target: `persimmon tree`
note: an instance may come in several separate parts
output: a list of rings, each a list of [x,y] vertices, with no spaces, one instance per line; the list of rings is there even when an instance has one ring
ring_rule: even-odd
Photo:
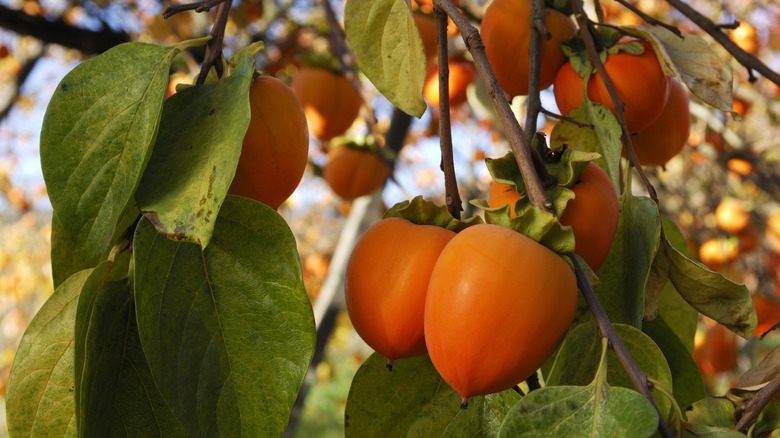
[[[400,257],[416,269],[412,255],[386,247],[400,242],[414,252],[416,237],[384,235],[366,256],[360,243],[348,272],[350,295],[358,283],[372,285],[347,297],[357,326],[379,347],[354,375],[346,407],[346,436],[518,436],[528,433],[556,436],[695,436],[711,434],[762,436],[780,427],[776,351],[743,375],[732,397],[707,398],[694,355],[694,334],[700,313],[740,337],[750,337],[759,323],[748,288],[693,260],[679,226],[663,214],[664,206],[632,145],[632,139],[651,127],[665,107],[672,82],[695,101],[733,115],[732,68],[707,40],[650,17],[629,3],[619,2],[647,25],[620,25],[607,22],[598,1],[595,16],[587,15],[580,0],[558,1],[527,0],[529,12],[517,26],[527,29],[528,71],[500,76],[503,84],[517,74],[523,81],[504,94],[476,25],[482,18],[465,2],[404,0],[346,1],[343,32],[328,1],[324,5],[335,62],[354,109],[359,103],[373,160],[398,155],[411,118],[422,116],[427,107],[423,91],[434,64],[438,69],[437,120],[446,193],[444,207],[416,197],[387,209],[386,222],[422,233],[431,225],[448,238],[427,254],[424,274],[409,275],[401,269],[386,278],[373,272]],[[315,325],[293,232],[280,214],[257,200],[231,195],[256,96],[250,93],[263,43],[252,43],[225,59],[222,49],[231,1],[206,1],[168,7],[165,17],[217,8],[210,36],[169,46],[134,42],[118,45],[76,67],[60,82],[47,110],[41,137],[41,162],[53,209],[51,259],[55,292],[31,322],[17,351],[8,383],[7,414],[11,436],[281,436],[315,351]],[[512,153],[486,160],[492,179],[514,191],[510,200],[491,205],[487,199],[464,199],[481,212],[466,219],[455,169],[450,117],[464,95],[450,92],[449,70],[454,60],[472,64]],[[575,185],[589,182],[595,165],[610,197],[597,213],[606,215],[598,236],[598,262],[590,261],[574,217],[573,200],[591,197]],[[708,33],[748,69],[780,85],[780,77],[733,41],[715,24],[679,0],[666,2]],[[540,82],[547,86],[562,59],[569,88],[556,80],[556,91],[569,97],[548,138],[536,134],[536,119],[541,112]],[[184,49],[207,47],[198,78],[166,99],[172,62]],[[363,88],[369,82],[396,108],[388,129],[378,122]],[[576,33],[557,45],[549,45],[544,11],[576,24]],[[369,296],[411,280],[416,284],[397,293],[414,305],[377,306],[394,298]],[[418,27],[419,15],[434,14],[436,62]],[[508,98],[526,92],[528,97],[522,125]],[[465,52],[449,56],[453,26],[458,30]],[[655,66],[652,89],[642,82],[650,67],[631,64],[638,58]],[[392,160],[368,174],[383,184]],[[414,335],[413,345],[400,351],[386,346]],[[285,123],[273,106],[263,113],[275,124]],[[335,131],[316,135],[327,146]],[[636,108],[654,98],[652,112]],[[405,330],[388,330],[396,322]]]

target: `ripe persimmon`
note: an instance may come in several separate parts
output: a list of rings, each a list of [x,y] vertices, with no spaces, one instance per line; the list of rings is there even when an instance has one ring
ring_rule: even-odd
[[[244,137],[240,157],[234,178],[227,193],[254,199],[276,209],[290,196],[297,187],[303,175],[308,159],[308,148],[309,140],[306,119],[301,104],[290,88],[280,80],[270,76],[260,76],[253,82],[249,92],[251,115],[250,124]]]
[[[354,248],[346,269],[345,290],[346,306],[354,328],[366,343],[389,360],[390,364],[396,359],[426,354],[423,324],[424,308],[430,275],[443,248],[456,234],[452,231],[432,225],[418,225],[404,219],[392,217],[381,220],[370,227],[358,241]]]
[[[694,359],[699,368],[703,376],[713,376],[719,373],[730,371],[736,366],[736,358],[737,336],[722,325],[710,319],[705,319],[706,333],[702,334],[697,333],[695,340],[694,353]]]
[[[320,140],[327,141],[344,133],[353,123],[359,114],[363,99],[343,73],[335,73],[324,68],[304,67],[298,71],[291,84],[292,89],[298,97],[304,109],[310,133]]]
[[[745,209],[741,200],[734,198],[728,198],[722,200],[717,207],[715,213],[716,220],[718,227],[725,231],[738,233],[747,228],[750,223],[750,214]]]
[[[753,335],[759,337],[773,326],[780,321],[780,304],[776,301],[760,294],[757,294],[752,297],[753,304],[756,312],[757,320],[757,325]]]
[[[726,264],[735,260],[739,253],[738,243],[725,239],[711,238],[702,243],[699,249],[699,259],[703,264],[713,271],[719,271]]]
[[[605,260],[610,250],[618,222],[619,208],[617,194],[611,181],[605,172],[596,164],[590,163],[585,169],[577,182],[570,188],[575,194],[575,198],[568,202],[565,210],[560,219],[562,224],[571,226],[575,239],[575,252],[582,257],[593,271],[598,270]],[[490,189],[488,201],[488,206],[497,207],[510,204],[510,215],[514,217],[514,205],[521,197],[511,186],[494,182]]]
[[[368,149],[345,146],[337,146],[328,153],[327,161],[323,169],[323,177],[333,191],[345,200],[351,200],[368,194],[379,188],[386,180],[389,175],[389,168],[386,162],[376,153]]]
[[[425,305],[425,338],[430,359],[443,379],[459,393],[465,403],[470,397],[506,390],[526,379],[549,358],[573,321],[577,298],[577,288],[574,273],[564,260],[554,252],[528,237],[500,225],[478,224],[459,232],[442,251],[431,273]]]
[[[640,41],[644,48],[643,54],[633,55],[623,51],[607,56],[604,67],[619,97],[625,105],[624,116],[628,130],[632,133],[645,129],[658,119],[666,103],[669,94],[670,80],[664,74],[657,58],[649,43]],[[561,114],[566,114],[580,106],[583,99],[583,79],[573,69],[570,62],[566,62],[557,72],[553,89],[556,102]],[[615,115],[615,107],[603,81],[597,73],[588,80],[588,96],[591,101],[605,106]],[[638,40],[621,43],[628,44]]]
[[[529,50],[530,32],[530,0],[494,0],[486,9],[480,31],[487,56],[502,89],[511,96],[527,95],[529,87],[529,71],[530,59]],[[545,89],[552,84],[558,69],[566,62],[566,58],[558,45],[571,36],[577,30],[571,18],[556,10],[547,8],[545,12],[545,26],[552,36],[549,40],[542,38],[541,55],[540,89]]]
[[[689,100],[685,86],[675,78],[671,78],[669,96],[663,110],[657,120],[649,126],[630,138],[636,155],[641,165],[646,166],[664,166],[669,160],[680,152],[685,145],[690,135],[691,118],[689,106]],[[626,157],[625,148],[622,153]]]
[[[428,15],[414,13],[413,18],[421,37],[426,55],[428,58],[435,57],[437,53],[435,21],[434,18]]]
[[[448,60],[449,74],[449,98],[450,106],[454,107],[466,102],[467,98],[466,89],[476,75],[476,70],[472,63],[463,59],[456,58],[452,58]],[[429,62],[427,66],[427,72],[426,79],[423,90],[423,94],[427,103],[436,109],[439,104],[439,87],[438,64],[435,62]]]

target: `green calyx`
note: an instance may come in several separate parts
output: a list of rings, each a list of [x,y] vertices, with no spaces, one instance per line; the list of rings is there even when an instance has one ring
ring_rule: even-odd
[[[417,196],[410,201],[406,200],[396,204],[388,210],[383,216],[383,218],[396,217],[404,219],[419,225],[433,225],[453,231],[457,233],[473,225],[484,223],[480,216],[474,216],[465,220],[461,220],[454,218],[444,206],[439,206],[432,202],[426,200],[421,196]]]
[[[512,187],[520,197],[513,205],[490,207],[485,200],[475,200],[470,203],[484,210],[485,222],[505,226],[528,236],[556,252],[565,253],[574,251],[574,237],[570,226],[563,226],[559,220],[569,201],[576,196],[570,187],[577,183],[582,173],[590,162],[600,157],[598,153],[581,151],[564,146],[554,149],[547,148],[544,137],[537,134],[531,145],[541,157],[547,171],[557,183],[545,191],[546,195],[552,206],[552,212],[548,212],[533,206],[527,196],[523,179],[512,152],[498,159],[485,159],[488,169],[494,181]]]

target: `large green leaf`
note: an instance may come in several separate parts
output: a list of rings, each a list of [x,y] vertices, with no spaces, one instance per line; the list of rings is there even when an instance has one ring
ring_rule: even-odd
[[[552,368],[547,379],[548,386],[557,385],[587,385],[596,375],[600,361],[601,338],[592,322],[579,325],[570,331],[559,350]],[[642,371],[673,391],[673,381],[670,368],[662,352],[652,339],[637,329],[629,325],[615,324],[615,328],[628,351]],[[634,389],[632,381],[612,350],[608,354],[609,365],[607,379],[610,385]],[[665,417],[670,413],[671,403],[662,393],[654,392],[653,397],[661,412]]]
[[[409,6],[405,0],[350,0],[346,3],[344,17],[346,35],[361,71],[389,101],[403,111],[413,116],[420,117],[426,109],[426,105],[421,95],[426,75],[426,58],[421,38],[413,19]]]
[[[158,388],[189,434],[200,436],[279,436],[284,431],[291,409],[312,357],[315,341],[313,314],[302,280],[302,269],[294,238],[285,221],[272,208],[245,198],[227,196],[217,218],[211,244],[203,250],[196,244],[172,241],[157,233],[149,221],[143,218],[137,227],[134,242],[136,312],[141,342]]]
[[[672,329],[691,355],[694,350],[694,339],[698,321],[698,311],[683,299],[668,279],[668,272],[666,275],[667,281],[658,298],[658,315],[663,318],[667,326]],[[675,224],[662,215],[663,231],[670,243],[684,255],[690,257],[687,246],[687,241]],[[665,258],[665,252],[660,250],[655,258]]]
[[[610,367],[606,367],[606,342],[602,342],[598,371],[592,382],[586,386],[549,386],[532,392],[517,403],[507,415],[499,435],[501,437],[630,437],[634,438],[649,437],[656,431],[658,424],[658,416],[650,403],[640,393],[624,388],[610,386],[607,382],[607,369],[620,365],[612,358],[609,362]]]
[[[73,327],[77,298],[93,269],[87,269],[74,274],[62,283],[42,307],[28,326],[17,350],[8,380],[6,398],[6,409],[8,430],[11,436],[28,437],[76,437],[76,423],[74,414],[73,335]]]
[[[254,74],[254,58],[263,43],[257,43],[241,53],[230,76],[217,82],[185,88],[167,100],[163,109],[161,125],[155,148],[135,197],[145,217],[152,222],[160,233],[174,239],[197,243],[206,248],[211,238],[215,220],[236,170],[243,139],[250,122],[249,88]]]
[[[174,437],[187,435],[183,428],[166,404],[156,387],[141,347],[135,316],[131,279],[126,278],[113,281],[113,277],[127,275],[127,269],[122,269],[122,263],[106,261],[96,268],[78,300],[76,317],[76,382],[75,395],[80,436]]]
[[[472,397],[467,409],[460,409],[461,396],[440,377],[427,355],[394,361],[392,371],[388,371],[385,357],[375,353],[366,360],[354,377],[347,401],[345,421],[345,436],[350,437],[432,437],[445,436],[450,437],[495,436],[506,413],[519,398],[518,394],[511,390],[486,396]]]
[[[698,400],[702,399],[705,395],[704,383],[700,371],[693,358],[692,354],[668,325],[663,317],[659,316],[653,320],[644,323],[642,331],[650,337],[662,351],[670,369],[673,381],[673,394],[679,406],[684,410]]]
[[[142,43],[127,43],[115,47],[79,65],[60,82],[47,108],[41,134],[41,157],[43,173],[52,205],[64,230],[81,247],[79,252],[92,260],[107,250],[120,214],[131,199],[148,160],[157,131],[163,101],[168,82],[170,62],[179,49]]]
[[[636,197],[625,191],[620,198],[620,218],[611,249],[605,262],[597,273],[601,283],[594,286],[594,290],[612,322],[628,324],[639,327],[643,316],[645,287],[658,246],[661,227],[659,212],[655,203],[647,197]]]

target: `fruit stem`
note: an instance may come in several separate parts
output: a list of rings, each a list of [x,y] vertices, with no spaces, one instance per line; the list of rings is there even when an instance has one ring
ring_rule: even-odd
[[[753,74],[754,70],[780,87],[780,74],[774,71],[756,57],[741,48],[729,38],[727,34],[721,31],[717,25],[706,17],[680,0],[665,0],[668,3],[692,21],[719,43],[741,64],[747,68],[750,82],[757,80]]]
[[[656,411],[659,419],[659,431],[662,437],[671,438],[672,434],[664,420],[651,394],[651,385],[648,378],[633,359],[609,320],[607,315],[600,303],[577,259],[570,252],[566,254],[574,268],[578,287],[583,295],[602,336],[608,339],[613,350],[626,371],[638,392],[645,396]]]
[[[584,11],[581,0],[571,0],[574,11],[582,38],[585,42],[589,59],[601,77],[614,105],[616,116],[621,127],[622,132],[621,137],[625,146],[629,161],[633,164],[641,178],[652,200],[658,205],[659,203],[656,192],[638,161],[632,145],[629,132],[626,126],[624,114],[624,104],[619,97],[610,78],[608,77],[603,63],[602,63],[592,35],[590,31],[592,23]]]
[[[438,60],[439,90],[439,131],[441,155],[441,168],[444,174],[445,182],[445,198],[448,211],[455,219],[460,219],[463,208],[459,192],[455,173],[452,142],[449,97],[449,79],[447,33],[447,14],[440,8],[434,5],[434,11]]]
[[[435,6],[443,9],[456,25],[467,48],[473,59],[478,73],[496,110],[518,166],[521,172],[528,195],[530,203],[534,206],[548,212],[552,211],[552,205],[547,198],[540,179],[533,165],[532,150],[531,146],[511,109],[488,60],[482,40],[478,30],[465,18],[450,0],[433,0]]]
[[[467,409],[468,407],[468,398],[464,397],[462,397],[462,402],[460,406],[460,409]]]

